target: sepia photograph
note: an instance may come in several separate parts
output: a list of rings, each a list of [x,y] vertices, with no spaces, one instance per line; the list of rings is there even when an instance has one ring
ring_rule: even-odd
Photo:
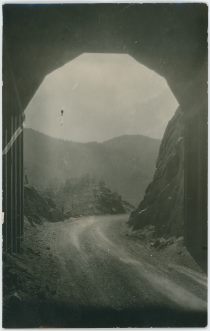
[[[208,22],[208,6],[204,3],[147,3],[90,3],[25,3],[3,3],[2,72],[2,197],[3,223],[2,274],[3,282],[2,307],[4,328],[92,328],[207,327],[207,232],[208,58],[207,36]]]

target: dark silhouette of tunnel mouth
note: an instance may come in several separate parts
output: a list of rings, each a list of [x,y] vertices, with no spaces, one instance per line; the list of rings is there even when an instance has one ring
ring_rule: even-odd
[[[22,302],[19,304],[11,305],[8,309],[4,306],[4,327],[36,327],[40,326],[47,327],[51,326],[72,327],[89,327],[93,326],[97,327],[114,326],[173,326],[195,326],[206,326],[207,315],[206,313],[171,310],[166,307],[155,307],[127,309],[120,312],[109,309],[94,307],[72,307],[60,303],[44,302],[38,304],[31,302]],[[189,151],[185,159],[185,169],[190,173],[186,177],[186,201],[190,202],[185,204],[186,216],[185,227],[187,230],[187,244],[191,249],[194,256],[203,257],[203,250],[197,252],[193,245],[196,241],[196,248],[203,243],[203,236],[205,239],[206,223],[206,216],[196,219],[200,211],[205,214],[206,209],[205,198],[206,194],[201,183],[205,183],[206,179],[206,174],[199,177],[199,171],[192,170],[197,167],[193,167],[191,172],[189,165],[196,164],[196,160],[195,155],[199,155],[199,165],[205,166],[205,147],[191,139],[195,136],[197,140],[197,125],[198,120],[195,115],[193,120],[187,122],[187,126],[185,136],[185,147]],[[178,54],[177,59],[181,59],[181,64],[177,61],[170,67],[174,67],[168,75],[167,81],[172,85],[175,96],[179,98],[179,103],[183,105],[183,109],[187,103],[188,108],[199,100],[206,99],[200,87],[200,82],[194,84],[190,87],[182,88],[183,84],[177,84],[184,81],[188,82],[187,76],[188,70],[184,70],[186,66],[193,75],[198,74],[193,69],[192,63],[199,63],[200,57],[195,54],[196,61],[193,62],[186,54],[194,54],[192,50],[182,46],[184,41],[188,45],[193,44],[186,37],[181,44],[177,42]],[[35,58],[43,60],[48,52],[42,54],[37,46],[37,53],[31,48],[26,46],[32,44],[33,37],[39,35],[28,33],[28,45],[27,43],[27,33],[22,33],[21,38],[16,38],[18,44],[23,39],[25,47],[19,47],[23,50],[28,50],[18,56],[18,48],[12,37],[11,44],[8,42],[11,47],[11,54],[18,59],[15,63],[22,70],[23,74],[21,75],[18,70],[16,76],[20,77],[18,82],[20,86],[20,95],[23,99],[22,106],[22,110],[26,108],[27,102],[31,97],[46,73],[42,74],[38,73],[29,85],[28,71],[29,65],[36,71],[39,65],[35,62],[27,62],[26,59]],[[199,37],[204,28],[206,29],[205,24],[201,24],[201,19],[199,18],[198,30],[188,29],[195,32],[190,35]],[[17,25],[21,29],[20,20],[11,18],[9,22],[13,22],[16,30]],[[167,20],[169,15],[160,16],[160,18],[155,11],[155,17],[157,17],[158,25],[165,16]],[[37,26],[42,27],[39,23],[47,21],[45,13],[42,21],[38,15]],[[49,69],[52,73],[52,62],[43,69],[45,73]],[[191,15],[187,15],[185,11],[183,23],[191,19]],[[167,47],[168,51],[167,63],[170,63],[170,57],[171,47]],[[202,123],[201,129],[202,137],[205,137],[205,128]],[[203,42],[204,47],[197,47],[201,53],[205,51],[206,46]],[[12,93],[10,97],[14,103],[18,104]],[[51,62],[54,61],[53,68],[58,65],[54,57]],[[45,34],[48,38],[54,35],[55,29],[49,35]],[[137,31],[134,19],[131,26]],[[27,19],[32,22],[31,15],[27,13]],[[99,39],[106,45],[102,34]],[[202,231],[197,231],[198,225],[202,227]],[[190,95],[190,101],[188,106],[187,96]],[[184,75],[180,74],[181,79],[177,73],[181,73],[183,68]],[[28,27],[24,19],[22,25]],[[52,27],[57,26],[52,19]],[[206,254],[203,259],[206,267]],[[33,57],[30,56],[30,48],[33,53]],[[171,38],[175,45],[176,39]],[[196,189],[200,184],[201,190]],[[203,33],[203,40],[207,35]],[[178,53],[180,49],[186,50]],[[167,38],[162,38],[163,41],[169,39]],[[140,56],[137,51],[135,56]],[[63,23],[64,27],[66,23],[64,19]],[[31,31],[27,27],[25,31]],[[153,44],[152,40],[149,40],[150,44]],[[176,26],[176,19],[173,25]],[[88,39],[85,33],[84,38]],[[142,29],[144,33],[147,29]],[[157,49],[157,59],[159,53]],[[181,36],[178,32],[177,37]],[[74,45],[70,44],[73,49]],[[112,27],[111,31],[115,31]],[[6,91],[3,95],[7,95]],[[82,38],[81,43],[84,42]]]
[[[187,309],[173,308],[166,306],[159,306],[152,305],[130,308],[125,308],[117,310],[112,308],[107,307],[78,305],[79,306],[66,304],[58,301],[35,301],[27,301],[23,302],[14,302],[8,307],[4,307],[3,318],[3,328],[36,328],[40,327],[45,328],[89,328],[132,327],[205,327],[207,324],[207,312],[191,311]]]
[[[105,51],[119,52],[129,54],[146,66],[154,70],[165,78],[185,113],[191,112],[193,116],[186,116],[185,131],[185,145],[186,149],[185,168],[187,175],[185,179],[185,230],[186,244],[193,256],[199,256],[206,263],[207,259],[204,251],[198,247],[204,246],[206,241],[206,204],[207,191],[206,184],[206,146],[207,128],[206,123],[207,115],[207,43],[208,7],[203,3],[183,3],[180,7],[176,4],[164,3],[154,4],[150,3],[138,4],[101,4],[54,4],[50,5],[6,4],[3,9],[4,19],[4,41],[3,60],[4,64],[3,109],[4,122],[10,119],[12,114],[21,114],[24,110],[40,84],[47,73],[51,72],[84,52]],[[16,222],[22,225],[22,216],[23,202],[21,197],[20,210],[15,215],[20,215]],[[17,196],[21,196],[22,185],[21,183]],[[5,220],[12,216],[5,214]],[[202,231],[197,230],[202,223]],[[196,164],[200,164],[197,170]]]

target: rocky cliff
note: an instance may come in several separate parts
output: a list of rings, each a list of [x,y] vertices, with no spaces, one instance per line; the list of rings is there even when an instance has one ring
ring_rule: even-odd
[[[42,224],[45,221],[53,222],[60,221],[65,219],[65,216],[60,209],[58,209],[53,200],[47,196],[42,194],[36,190],[33,186],[26,184],[24,186],[24,215],[33,226],[34,223],[38,224]]]
[[[166,237],[183,235],[184,215],[183,216],[184,184],[184,159],[183,136],[183,114],[179,107],[174,116],[168,124],[160,147],[159,154],[156,165],[156,170],[152,181],[146,190],[144,198],[139,205],[137,209],[132,212],[129,219],[129,224],[134,230],[142,228],[147,225],[154,225],[155,229],[155,235]]]

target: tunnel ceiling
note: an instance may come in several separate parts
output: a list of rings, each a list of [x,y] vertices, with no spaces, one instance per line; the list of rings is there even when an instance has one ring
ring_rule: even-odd
[[[10,67],[10,74],[15,84],[22,109],[24,110],[45,76],[52,71],[85,52],[99,52],[126,53],[131,55],[138,61],[166,78],[179,103],[183,103],[189,88],[193,97],[193,91],[202,90],[206,83],[207,53],[207,6],[203,4],[189,4],[93,4],[27,5],[4,5],[3,10],[4,15],[3,30],[4,34],[3,55],[4,67]],[[4,70],[4,83],[7,84],[8,73]]]

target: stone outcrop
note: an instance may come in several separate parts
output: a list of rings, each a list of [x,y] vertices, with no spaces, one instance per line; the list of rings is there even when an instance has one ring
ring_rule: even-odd
[[[53,222],[60,221],[64,220],[65,216],[62,212],[58,209],[53,200],[46,196],[42,196],[44,195],[40,193],[32,186],[27,184],[28,185],[24,185],[24,215],[31,224],[41,224],[45,221]]]
[[[66,181],[65,185],[61,187],[59,191],[54,194],[54,199],[57,203],[60,209],[64,211],[64,213],[69,215],[75,217],[83,215],[90,215],[119,214],[130,213],[134,208],[130,203],[123,200],[121,196],[117,192],[113,192],[106,184],[105,182],[101,181],[98,182],[95,178],[88,175],[78,178],[72,178]]]
[[[160,148],[156,166],[156,170],[152,181],[146,190],[144,198],[139,205],[137,209],[132,212],[129,219],[129,224],[134,229],[138,229],[148,225],[155,225],[155,234],[158,236],[163,236],[167,237],[172,236],[178,236],[183,235],[184,217],[183,209],[184,205],[184,156],[183,135],[184,131],[183,114],[179,108],[169,123],[166,129]]]

